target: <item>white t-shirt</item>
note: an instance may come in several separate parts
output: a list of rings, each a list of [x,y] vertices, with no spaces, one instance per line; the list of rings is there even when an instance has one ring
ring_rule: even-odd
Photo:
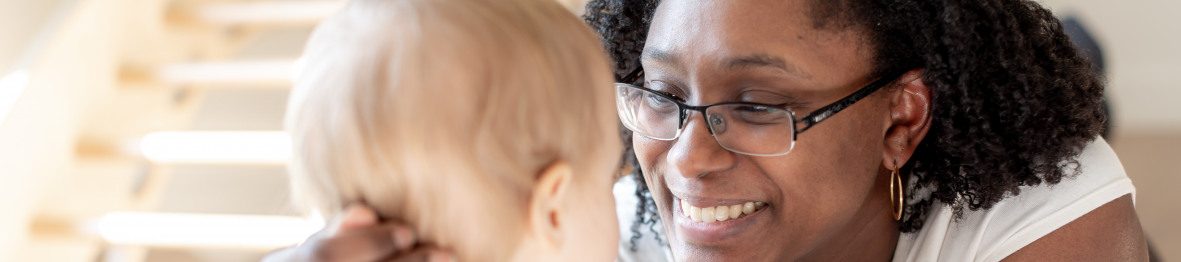
[[[1017,196],[1006,198],[987,210],[965,211],[960,221],[956,222],[951,208],[942,204],[933,205],[925,220],[922,228],[918,232],[901,234],[893,261],[999,261],[1066,224],[1113,200],[1128,194],[1135,200],[1135,189],[1118,158],[1105,140],[1099,138],[1085,147],[1079,159],[1082,171],[1077,177],[1065,178],[1059,183],[1052,186],[1045,185],[1021,187],[1021,192]]]
[[[1124,195],[1132,194],[1134,200],[1135,189],[1114,152],[1102,137],[1087,145],[1079,159],[1082,171],[1077,177],[1065,178],[1058,184],[1051,186],[1042,185],[1030,187],[1022,187],[1019,195],[1007,198],[987,210],[965,211],[960,221],[954,221],[951,207],[936,202],[919,232],[900,234],[893,261],[998,261],[1062,226],[1095,209]],[[630,228],[635,216],[636,198],[634,194],[635,184],[631,178],[625,178],[616,183],[614,190],[620,227],[621,239],[618,261],[630,262],[635,261],[653,262],[658,261],[673,261],[666,242],[658,244],[653,233],[646,228],[641,229],[643,237],[637,240],[637,251],[633,252],[629,241],[632,233]],[[657,225],[658,231],[663,231],[663,225]]]

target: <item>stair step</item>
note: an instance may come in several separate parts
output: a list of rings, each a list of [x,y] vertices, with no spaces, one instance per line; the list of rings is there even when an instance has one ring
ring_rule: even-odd
[[[269,84],[276,85],[283,85],[290,84],[294,61],[288,60],[284,61],[242,61],[220,62],[207,62],[165,65],[155,69],[152,75],[156,80],[171,84],[224,84],[265,85]]]
[[[334,14],[344,5],[345,1],[341,0],[308,0],[306,1],[272,1],[210,4],[199,8],[193,15],[199,20],[210,24],[229,25],[252,24],[281,25],[312,25]]]

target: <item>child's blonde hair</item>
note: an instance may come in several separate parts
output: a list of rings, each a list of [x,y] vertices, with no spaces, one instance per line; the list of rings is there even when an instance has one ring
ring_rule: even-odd
[[[576,17],[552,0],[353,0],[340,14],[322,23],[315,31],[300,62],[286,120],[294,142],[295,156],[290,166],[294,200],[323,212],[328,219],[338,216],[344,205],[360,201],[375,208],[384,218],[401,220],[413,225],[424,239],[453,249],[460,254],[480,254],[479,260],[505,260],[517,240],[522,233],[527,205],[537,172],[556,160],[566,160],[576,172],[572,183],[578,183],[579,176],[612,174],[578,174],[590,160],[618,154],[602,144],[617,134],[609,67],[595,34]],[[500,217],[487,215],[493,209],[520,216]],[[460,191],[476,190],[477,198],[459,198]]]

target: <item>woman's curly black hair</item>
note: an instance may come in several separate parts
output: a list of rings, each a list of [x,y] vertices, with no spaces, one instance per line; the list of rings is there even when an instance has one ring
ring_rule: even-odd
[[[900,231],[911,232],[921,228],[926,212],[936,203],[951,205],[958,215],[965,210],[987,209],[1003,199],[1020,193],[1020,186],[1057,183],[1080,172],[1077,156],[1102,130],[1106,117],[1101,107],[1103,87],[1101,78],[1091,71],[1089,62],[1077,52],[1059,22],[1048,10],[1028,0],[814,0],[809,13],[815,28],[831,30],[855,30],[861,32],[875,49],[873,67],[878,74],[897,69],[923,68],[922,79],[932,90],[931,104],[932,124],[928,133],[902,171],[911,185]],[[658,0],[593,0],[587,5],[585,21],[603,37],[603,44],[612,58],[618,78],[639,67],[639,57]],[[634,244],[643,225],[653,226],[658,216],[634,154],[629,148],[624,157],[637,183],[637,218],[632,227]],[[630,133],[624,128],[625,148],[630,146]]]

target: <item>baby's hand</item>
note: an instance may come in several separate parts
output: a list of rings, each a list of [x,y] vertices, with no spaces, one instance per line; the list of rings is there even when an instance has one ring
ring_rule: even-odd
[[[452,261],[451,255],[443,251],[416,243],[416,238],[411,230],[404,225],[389,223],[379,225],[376,213],[367,206],[350,206],[343,217],[330,224],[324,229],[310,237],[301,245],[272,252],[262,259],[262,262],[352,262],[421,261]],[[331,230],[334,226],[337,230]]]

